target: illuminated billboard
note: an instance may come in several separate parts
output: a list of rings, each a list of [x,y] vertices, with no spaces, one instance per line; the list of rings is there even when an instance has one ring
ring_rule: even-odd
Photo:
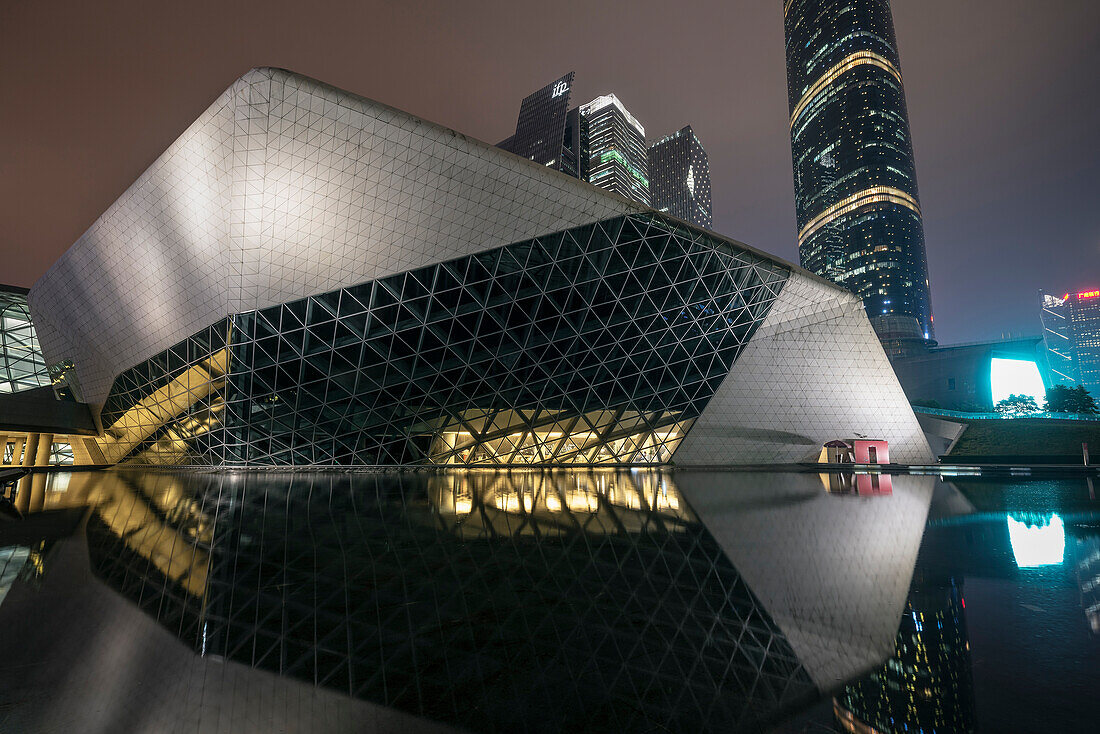
[[[1027,395],[1033,397],[1037,405],[1041,408],[1046,396],[1046,389],[1037,364],[1034,360],[1013,359],[995,357],[991,359],[990,378],[993,405],[1013,395]]]

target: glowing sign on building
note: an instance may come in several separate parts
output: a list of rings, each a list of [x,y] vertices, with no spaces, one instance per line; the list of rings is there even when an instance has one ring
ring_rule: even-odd
[[[554,84],[552,92],[552,98],[556,98],[564,94],[569,91],[569,85],[565,80],[559,81]]]
[[[1058,514],[1053,514],[1048,517],[1027,514],[1018,520],[1009,514],[1007,521],[1010,540],[1016,564],[1020,568],[1026,568],[1062,564],[1064,559],[1065,539],[1064,522]]]
[[[1034,360],[1010,359],[995,357],[991,359],[990,378],[993,405],[1013,395],[1031,396],[1040,408],[1046,396],[1046,389],[1037,364]]]
[[[1080,292],[1076,294],[1079,299],[1091,298],[1100,297],[1100,290],[1091,290],[1093,291]]]

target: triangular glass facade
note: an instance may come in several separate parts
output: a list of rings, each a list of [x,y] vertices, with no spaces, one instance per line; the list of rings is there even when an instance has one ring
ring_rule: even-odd
[[[0,393],[10,393],[50,385],[50,379],[31,319],[27,303],[26,292],[21,289],[0,286]]]
[[[721,240],[650,213],[615,218],[229,318],[117,377],[103,411],[105,457],[111,462],[212,465],[355,465],[666,464],[768,311],[789,273],[785,268]]]

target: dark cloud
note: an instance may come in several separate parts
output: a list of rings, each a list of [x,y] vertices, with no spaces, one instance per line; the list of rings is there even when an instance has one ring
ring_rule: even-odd
[[[30,285],[234,78],[255,65],[286,67],[492,142],[508,135],[522,96],[570,69],[576,69],[578,100],[614,90],[655,138],[690,122],[710,152],[716,229],[788,259],[797,260],[782,35],[782,1],[505,3],[499,2],[283,2],[101,3],[9,1],[0,10],[0,258],[0,282]],[[1096,142],[1100,87],[1095,58],[1100,46],[1100,3],[1090,0],[893,0],[916,153],[938,334],[943,342],[995,337],[1004,331],[1038,333],[1034,302],[1036,289],[1069,290],[1100,286],[1100,146]]]

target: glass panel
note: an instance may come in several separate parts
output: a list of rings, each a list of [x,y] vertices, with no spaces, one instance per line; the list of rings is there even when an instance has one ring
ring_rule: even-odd
[[[331,465],[666,464],[778,294],[788,271],[748,252],[652,214],[638,214],[489,250],[477,255],[236,316],[130,370],[118,377],[102,413],[110,435],[101,441],[108,460],[158,464]]]

